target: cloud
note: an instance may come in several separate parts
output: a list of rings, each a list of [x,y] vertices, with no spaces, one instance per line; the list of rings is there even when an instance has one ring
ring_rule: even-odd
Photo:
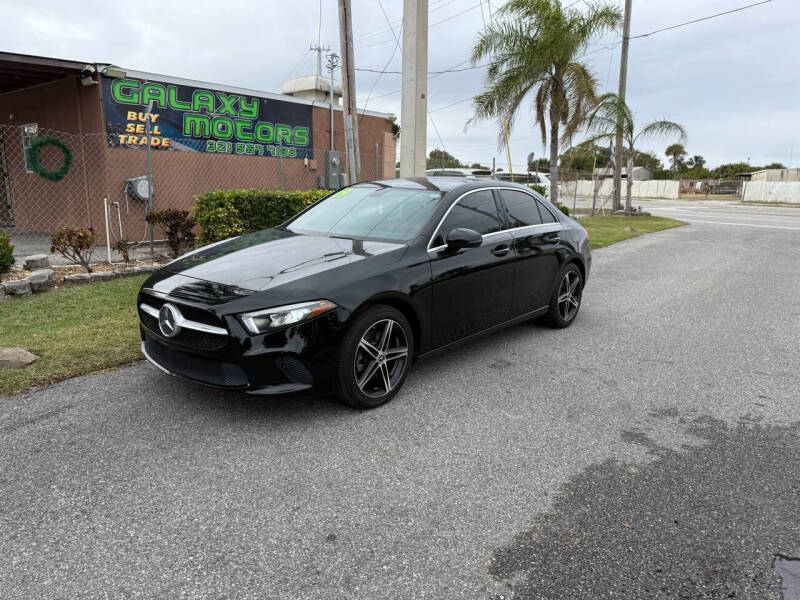
[[[277,92],[289,76],[314,73],[317,64],[307,47],[319,39],[339,53],[338,14],[336,3],[324,0],[320,22],[320,0],[295,0],[291,2],[230,0],[222,4],[206,0],[121,2],[36,0],[4,6],[4,21],[16,25],[5,30],[4,50],[98,62],[112,62],[128,68]],[[775,1],[752,9],[631,41],[627,99],[641,122],[666,116],[688,127],[688,152],[705,155],[711,165],[750,158],[753,163],[787,162],[794,142],[800,157],[800,82],[796,76],[798,2]],[[472,115],[471,102],[461,102],[441,111],[435,110],[473,96],[484,84],[482,69],[445,74],[429,80],[430,109],[447,150],[465,161],[490,163],[493,156],[505,162],[504,150],[497,149],[497,125],[487,121],[463,128]],[[429,71],[442,70],[467,61],[477,33],[489,17],[488,3],[471,0],[430,0]],[[353,7],[356,66],[381,70],[391,55],[395,43],[378,2],[359,2]],[[631,34],[635,35],[740,6],[728,0],[675,0],[669,3],[638,2],[633,6]],[[368,108],[400,115],[400,74],[358,73],[356,93],[362,106],[374,84]],[[615,91],[619,65],[618,35],[595,42],[585,60],[592,66],[604,91]],[[510,138],[515,163],[522,163],[530,150],[542,154],[542,143],[531,112],[525,108]],[[396,33],[400,35],[401,1],[381,0]],[[428,149],[443,145],[428,122]],[[387,70],[400,71],[402,62],[399,50]],[[646,144],[660,155],[669,141]]]

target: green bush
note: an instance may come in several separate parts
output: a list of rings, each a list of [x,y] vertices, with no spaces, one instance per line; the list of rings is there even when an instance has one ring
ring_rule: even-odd
[[[538,193],[544,197],[548,197],[548,190],[546,185],[540,184],[529,184],[529,188]]]
[[[14,263],[14,259],[13,255],[14,247],[10,242],[10,237],[6,231],[0,231],[0,276],[10,270]]]
[[[227,238],[276,226],[287,220],[317,200],[328,194],[328,190],[290,191],[282,191],[251,189],[219,190],[195,197],[194,216],[200,228],[199,244],[203,245]]]
[[[570,210],[567,205],[562,204],[558,204],[558,206],[557,206],[562,213],[568,216],[570,215]]]

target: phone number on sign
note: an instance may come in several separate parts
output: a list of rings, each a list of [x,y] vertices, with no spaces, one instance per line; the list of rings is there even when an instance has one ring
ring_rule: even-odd
[[[206,140],[206,152],[237,154],[245,155],[268,156],[292,158],[297,158],[297,148],[291,147],[269,145],[241,142],[231,142],[211,140]]]

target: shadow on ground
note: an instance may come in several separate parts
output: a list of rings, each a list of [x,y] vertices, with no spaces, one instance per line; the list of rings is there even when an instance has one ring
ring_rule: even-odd
[[[781,578],[772,568],[777,555],[798,557],[800,543],[800,426],[778,427],[746,422],[731,428],[718,421],[704,419],[690,424],[689,431],[708,443],[677,451],[658,447],[641,432],[627,432],[623,439],[646,446],[654,461],[636,468],[612,460],[592,467],[566,484],[551,512],[538,519],[533,529],[517,535],[510,545],[496,550],[490,565],[490,575],[507,586],[508,592],[494,595],[492,599],[709,598],[781,598]]]

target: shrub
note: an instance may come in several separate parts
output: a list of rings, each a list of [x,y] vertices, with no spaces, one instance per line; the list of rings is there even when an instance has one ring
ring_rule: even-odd
[[[66,227],[58,230],[52,238],[51,253],[58,252],[72,263],[83,266],[88,272],[92,272],[90,261],[95,245],[94,233],[92,228],[86,229],[78,229]]]
[[[10,237],[6,231],[0,231],[0,276],[9,271],[14,263],[14,259],[13,255],[14,247],[11,243]]]
[[[557,206],[560,211],[564,214],[568,216],[570,215],[570,210],[567,205],[562,204],[558,204]]]
[[[114,249],[122,254],[123,260],[126,265],[130,262],[130,250],[135,244],[134,242],[122,239],[117,241],[114,246]]]
[[[194,215],[200,228],[199,244],[203,245],[239,235],[274,227],[284,222],[317,200],[328,194],[328,190],[290,191],[282,191],[251,189],[221,190],[198,196],[195,199]]]
[[[534,191],[535,191],[541,195],[546,198],[548,195],[548,190],[546,185],[542,184],[529,184],[529,187]]]
[[[167,243],[170,249],[170,255],[173,259],[178,257],[186,250],[193,248],[196,236],[193,230],[196,224],[195,220],[186,210],[170,209],[149,213],[146,218],[147,222],[157,226],[167,239]]]

